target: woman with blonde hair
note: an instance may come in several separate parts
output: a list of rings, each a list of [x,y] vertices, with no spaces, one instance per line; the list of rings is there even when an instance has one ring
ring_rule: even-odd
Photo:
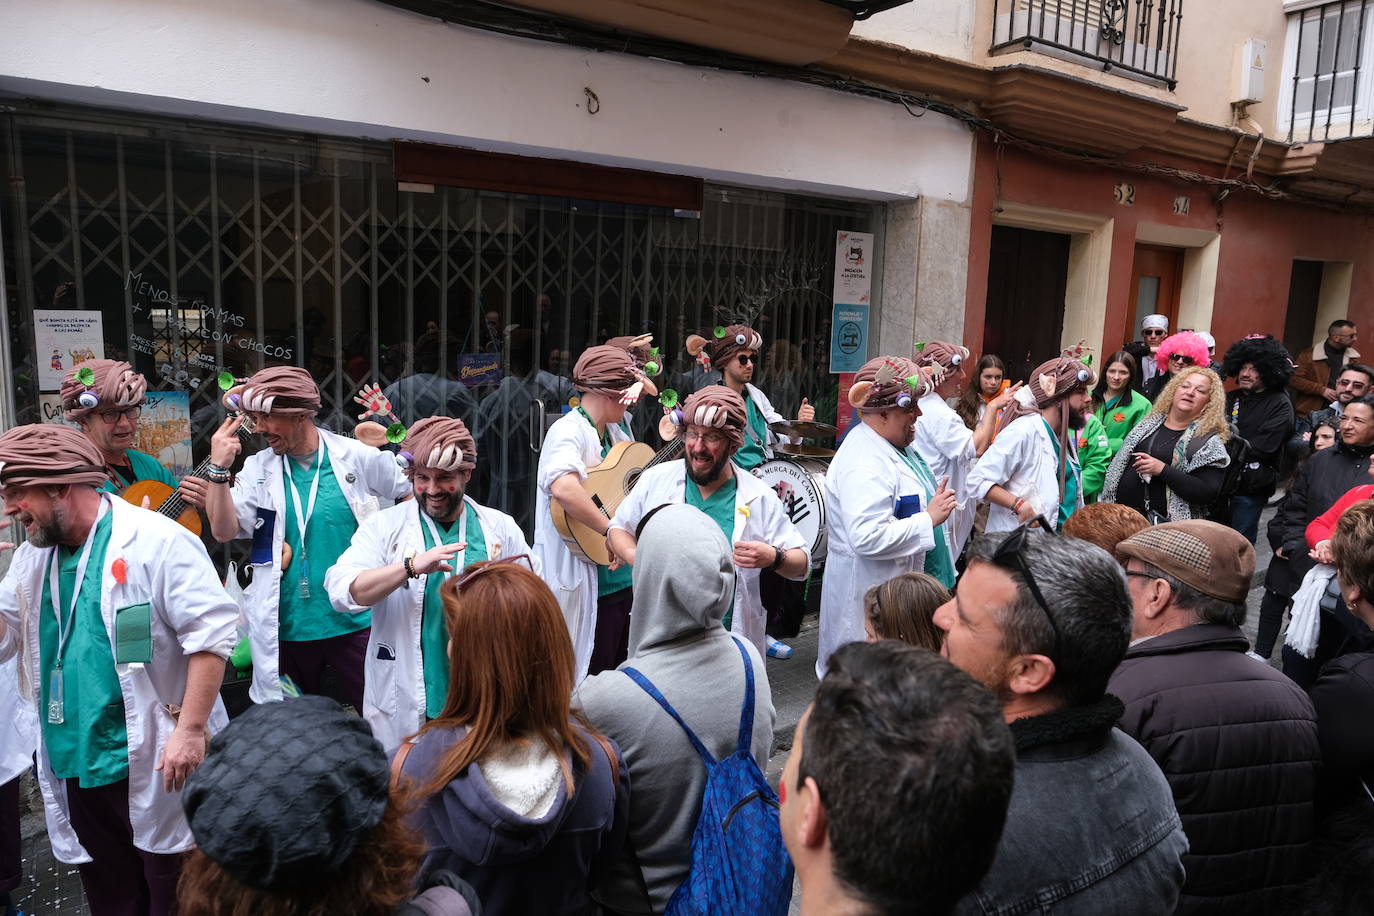
[[[597,878],[622,847],[628,822],[628,777],[618,749],[571,708],[575,666],[572,643],[556,599],[539,577],[515,557],[474,564],[441,587],[449,644],[450,680],[443,711],[398,749],[394,766],[400,786],[415,806],[412,822],[428,843],[423,871],[449,870],[471,884],[488,913],[591,914],[599,911],[589,894]]]
[[[1224,409],[1225,397],[1220,377],[1205,367],[1185,366],[1172,377],[1157,398],[1151,410],[1127,436],[1109,468],[1100,501],[1124,504],[1140,511],[1151,524],[1205,517],[1208,508],[1219,496],[1230,459],[1225,446],[1231,435]]]
[[[950,599],[950,592],[934,577],[922,572],[906,572],[868,589],[864,596],[865,630],[868,641],[894,639],[934,651],[939,651],[941,643],[941,632],[933,623],[933,613]]]

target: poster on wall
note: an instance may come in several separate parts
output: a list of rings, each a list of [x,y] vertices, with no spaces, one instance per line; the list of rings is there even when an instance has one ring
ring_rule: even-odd
[[[192,468],[192,442],[189,391],[149,391],[144,404],[134,448],[153,456],[178,479],[187,475]]]
[[[99,310],[51,310],[35,309],[33,313],[36,354],[40,391],[58,391],[64,375],[75,364],[91,359],[104,357],[103,316]]]
[[[62,406],[62,400],[59,393],[41,393],[39,397],[39,407],[42,422],[63,424],[79,429],[79,424],[68,420]]]
[[[872,276],[872,253],[873,235],[868,233],[837,231],[835,267],[832,302],[869,305],[871,296]]]
[[[832,308],[829,371],[833,373],[856,373],[867,360],[869,313],[869,305],[835,303]]]

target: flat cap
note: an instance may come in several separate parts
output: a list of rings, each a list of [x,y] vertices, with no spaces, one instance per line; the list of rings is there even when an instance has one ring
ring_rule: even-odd
[[[1215,522],[1203,520],[1189,520],[1161,524],[1146,529],[1120,543],[1115,550],[1121,561],[1132,558],[1151,564],[1200,592],[1223,601],[1244,602],[1251,588],[1255,565],[1255,550],[1239,532]]]

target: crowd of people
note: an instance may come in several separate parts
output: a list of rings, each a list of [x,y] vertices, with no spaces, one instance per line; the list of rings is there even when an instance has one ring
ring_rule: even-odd
[[[1354,913],[1365,909],[1364,870],[1374,839],[1374,497],[1374,370],[1358,362],[1353,324],[1341,321],[1295,361],[1272,335],[1253,334],[1226,347],[1154,315],[1097,369],[1086,347],[1069,348],[1014,383],[1001,360],[943,340],[867,361],[843,396],[856,418],[827,465],[816,688],[776,787],[765,778],[777,717],[765,659],[791,657],[768,625],[819,564],[780,493],[753,473],[815,419],[807,399],[789,422],[752,381],[764,336],[743,322],[686,338],[683,349],[719,379],[681,400],[655,383],[663,357],[646,337],[617,337],[583,351],[570,371],[575,403],[550,428],[539,453],[534,537],[467,491],[482,456],[464,418],[440,414],[394,423],[382,448],[319,427],[320,392],[307,370],[273,366],[228,386],[206,462],[180,482],[131,447],[147,382],[126,363],[99,359],[70,370],[61,394],[72,425],[25,425],[0,435],[0,496],[24,534],[0,590],[0,893],[19,884],[18,778],[35,769],[55,858],[77,866],[92,914],[785,913],[798,883],[801,913]],[[213,542],[245,541],[248,587],[232,596],[199,538],[160,507],[119,498],[132,483],[153,478],[203,515]],[[1256,646],[1243,632],[1261,513],[1281,488]],[[241,642],[251,649],[253,703],[231,721],[219,693],[227,659]],[[611,478],[643,428],[662,440],[631,476]],[[1282,670],[1266,663],[1290,607]],[[374,391],[367,410],[385,418],[388,400]]]

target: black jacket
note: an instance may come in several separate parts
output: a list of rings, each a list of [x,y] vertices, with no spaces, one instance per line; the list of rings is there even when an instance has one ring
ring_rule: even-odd
[[[1330,661],[1323,669],[1309,693],[1316,711],[1324,763],[1322,783],[1323,798],[1328,807],[1337,810],[1349,805],[1368,806],[1370,802],[1361,782],[1374,792],[1374,697],[1374,633],[1361,624],[1363,632],[1355,638],[1359,647]]]
[[[1289,900],[1308,875],[1307,848],[1315,833],[1315,797],[1321,757],[1315,715],[1307,695],[1280,672],[1246,654],[1248,643],[1237,627],[1206,623],[1163,634],[1129,648],[1108,687],[1126,706],[1119,726],[1139,741],[1160,766],[1168,780],[1190,844],[1184,863],[1187,875],[1177,913],[1258,914],[1290,912]]]
[[[1368,473],[1370,455],[1374,448],[1363,446],[1358,447],[1340,442],[1335,446],[1311,455],[1296,476],[1268,527],[1268,539],[1273,550],[1283,549],[1289,560],[1291,580],[1296,586],[1312,566],[1305,539],[1305,531],[1308,524],[1336,503],[1338,499],[1355,486],[1369,482]]]
[[[1284,389],[1268,389],[1253,393],[1237,389],[1229,393],[1226,400],[1227,410],[1242,437],[1246,439],[1250,447],[1250,460],[1259,462],[1267,467],[1276,468],[1285,442],[1292,433],[1296,421],[1291,401]]]

